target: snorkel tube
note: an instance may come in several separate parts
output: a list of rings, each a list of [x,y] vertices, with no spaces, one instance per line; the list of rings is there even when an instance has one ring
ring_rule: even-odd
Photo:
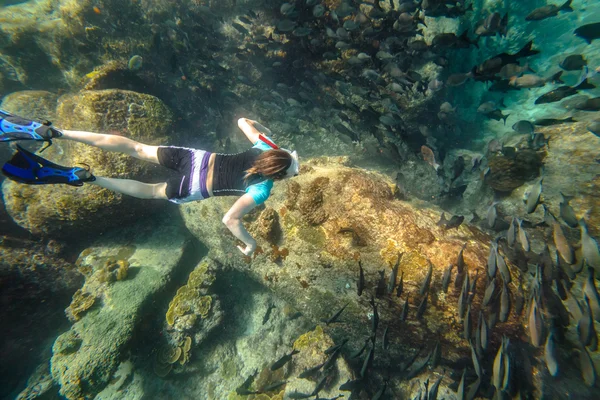
[[[290,166],[287,170],[287,175],[291,176],[295,176],[299,174],[299,163],[298,156],[296,151],[289,151],[291,150],[280,148],[290,154],[292,158],[292,162]],[[259,140],[266,144],[273,149],[281,149],[265,136],[261,132],[259,135]]]

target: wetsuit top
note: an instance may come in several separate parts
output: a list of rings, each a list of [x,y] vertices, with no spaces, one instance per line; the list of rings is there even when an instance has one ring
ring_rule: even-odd
[[[235,154],[224,154],[216,153],[214,163],[212,192],[214,196],[240,196],[246,193],[250,194],[257,205],[264,203],[269,196],[273,185],[273,180],[258,177],[247,183],[244,180],[245,171],[250,168],[258,156],[263,152],[273,148],[268,145],[259,139],[251,148],[243,152]]]

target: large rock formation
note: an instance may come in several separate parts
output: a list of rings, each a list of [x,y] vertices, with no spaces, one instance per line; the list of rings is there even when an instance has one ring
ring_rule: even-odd
[[[452,290],[447,294],[440,291],[442,273],[448,264],[455,263],[461,247],[466,244],[464,259],[472,274],[483,274],[489,247],[489,237],[478,229],[464,224],[457,230],[444,230],[436,225],[441,213],[419,203],[411,204],[393,199],[396,188],[388,179],[377,173],[351,168],[331,160],[320,159],[304,164],[300,176],[290,181],[277,183],[269,201],[245,219],[249,229],[259,241],[260,248],[252,260],[244,261],[235,247],[235,241],[220,220],[232,203],[233,199],[216,199],[183,205],[181,212],[190,231],[210,248],[210,254],[222,262],[240,269],[268,287],[314,321],[325,319],[348,301],[342,326],[332,329],[351,338],[352,346],[359,347],[368,331],[365,327],[371,309],[368,300],[376,291],[381,274],[385,275],[384,286],[399,253],[404,253],[400,267],[404,282],[404,292],[401,300],[394,295],[385,300],[379,311],[382,321],[390,322],[390,339],[401,347],[420,337],[428,344],[439,338],[448,346],[446,357],[456,358],[468,347],[455,328],[460,323],[456,313],[457,290]],[[415,319],[416,308],[424,297],[419,294],[419,287],[425,279],[428,269],[428,259],[434,264],[428,309],[420,322]],[[363,297],[357,297],[358,259],[363,265],[367,285]],[[401,328],[397,317],[408,295],[410,306],[410,322]],[[519,328],[512,319],[497,330],[517,332]],[[282,230],[281,239],[273,239],[271,231]]]
[[[85,130],[123,135],[148,144],[165,144],[172,121],[172,113],[158,98],[134,92],[115,90],[97,91],[83,91],[77,94],[62,96],[58,101],[58,107],[54,109],[55,96],[46,92],[18,92],[6,97],[1,106],[19,116],[52,117],[56,126],[65,129]],[[126,220],[132,220],[149,214],[153,209],[148,203],[91,185],[75,188],[65,185],[29,186],[6,180],[3,184],[4,201],[8,212],[17,224],[37,235],[60,237],[74,237],[101,232],[112,226],[118,226]],[[63,165],[87,164],[96,176],[144,180],[149,181],[156,178],[158,166],[137,160],[123,154],[106,152],[90,146],[63,140],[55,140],[54,145],[44,152],[44,157]],[[30,108],[30,104],[38,104],[35,108]],[[39,97],[41,102],[32,101]],[[45,108],[40,108],[39,104],[44,104]]]
[[[59,336],[54,344],[51,371],[55,381],[60,387],[60,393],[68,399],[92,398],[107,385],[119,365],[124,353],[144,313],[160,291],[164,289],[179,267],[184,267],[191,261],[183,257],[190,242],[181,228],[167,225],[160,228],[145,230],[141,227],[134,227],[108,238],[84,251],[78,261],[81,271],[88,276],[85,286],[76,293],[68,312],[76,321],[70,330]],[[124,274],[118,269],[110,269],[109,265],[128,266]],[[110,279],[110,272],[116,272],[115,279]]]

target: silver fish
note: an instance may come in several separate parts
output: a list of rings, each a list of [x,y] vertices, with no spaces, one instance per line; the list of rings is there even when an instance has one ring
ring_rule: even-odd
[[[588,268],[588,275],[584,287],[584,292],[589,300],[591,309],[593,314],[596,321],[600,322],[600,296],[595,285],[594,271],[592,268]]]
[[[419,305],[416,316],[417,319],[421,319],[423,316],[426,310],[427,306],[427,299],[428,295],[425,295],[423,299]]]
[[[556,220],[553,224],[553,235],[554,243],[562,259],[569,264],[573,264],[575,260],[574,259],[573,251],[567,240],[567,239],[559,223]]]
[[[510,224],[509,228],[507,232],[507,239],[508,245],[512,248],[514,245],[516,241],[517,237],[515,227],[516,223],[516,219],[513,217]]]
[[[469,341],[471,336],[472,327],[471,314],[471,306],[469,305],[466,312],[463,325],[463,337],[467,340]]]
[[[435,346],[433,350],[432,351],[430,358],[430,366],[433,370],[434,369],[438,366],[441,359],[441,345],[439,341],[437,341]]]
[[[510,310],[510,292],[506,284],[506,282],[503,282],[500,305],[500,313],[499,318],[500,322],[505,322],[507,321]]]
[[[442,280],[442,292],[447,293],[451,278],[451,274],[453,266],[451,263],[446,269],[444,272]]]
[[[580,218],[579,223],[581,234],[581,245],[583,258],[584,258],[588,265],[595,269],[597,275],[600,274],[600,252],[598,246],[598,244],[589,234],[584,220]]]
[[[594,364],[586,348],[582,347],[579,354],[579,359],[582,376],[586,385],[592,388],[595,384],[596,378],[596,373],[595,369]]]
[[[496,263],[499,271],[504,281],[508,284],[512,282],[510,272],[505,261],[504,257],[498,253],[497,248],[496,251]]]
[[[465,368],[462,375],[457,391],[457,399],[462,400],[466,399],[465,398],[465,384],[466,368]]]
[[[544,348],[544,359],[547,367],[549,371],[552,376],[557,376],[558,372],[558,364],[556,356],[556,346],[554,340],[554,336],[552,332],[548,336]]]
[[[543,335],[542,328],[543,330],[541,313],[540,313],[536,298],[534,296],[531,301],[531,304],[529,308],[528,324],[529,326],[529,335],[531,344],[536,347],[540,346],[543,340]]]
[[[530,246],[529,239],[525,230],[523,229],[522,224],[522,220],[518,219],[517,218],[518,228],[518,239],[520,244],[522,248],[525,252],[529,252],[530,250]]]
[[[471,352],[472,361],[474,366],[475,371],[478,377],[481,378],[482,374],[482,370],[479,361],[475,348],[472,341],[469,341]]]
[[[420,295],[425,295],[429,290],[433,270],[433,266],[431,262],[428,260],[429,268],[424,282],[419,291]]]
[[[480,312],[480,342],[482,350],[487,350],[488,346],[488,331],[487,322],[485,318],[484,317],[482,312]]]
[[[407,320],[409,308],[409,299],[407,295],[407,298],[404,304],[401,312],[400,321],[404,322],[405,321]]]
[[[397,261],[393,268],[392,272],[390,276],[387,288],[387,292],[390,294],[393,293],[394,287],[395,287],[398,270],[403,253],[399,253]]]
[[[561,197],[561,201],[559,205],[560,209],[560,214],[559,212],[560,217],[564,220],[567,225],[575,229],[578,225],[578,220],[573,209],[570,205],[569,202],[572,197],[566,196],[561,192],[560,193]]]
[[[496,279],[491,279],[488,284],[486,288],[484,293],[484,297],[482,303],[483,306],[488,306],[493,298],[496,290]]]
[[[487,222],[489,229],[493,229],[495,225],[497,217],[497,213],[496,204],[498,203],[494,203],[488,208],[487,215]]]
[[[497,391],[501,390],[503,384],[504,366],[505,359],[504,355],[505,351],[505,337],[503,337],[500,347],[499,347],[493,363],[492,379],[492,383],[496,390]]]
[[[487,273],[490,278],[493,278],[496,274],[497,266],[496,259],[497,249],[497,245],[493,242],[491,242],[490,247],[490,251],[488,256],[487,265]]]
[[[541,194],[543,189],[542,182],[543,184],[543,177],[540,177],[539,180],[530,187],[530,190],[526,200],[526,205],[527,213],[531,214],[535,211],[540,201]]]

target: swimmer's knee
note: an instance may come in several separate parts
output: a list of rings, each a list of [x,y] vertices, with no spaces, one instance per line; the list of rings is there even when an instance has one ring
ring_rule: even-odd
[[[167,182],[162,182],[164,183],[153,184],[152,198],[155,199],[168,200],[168,197],[166,193],[167,186]]]

